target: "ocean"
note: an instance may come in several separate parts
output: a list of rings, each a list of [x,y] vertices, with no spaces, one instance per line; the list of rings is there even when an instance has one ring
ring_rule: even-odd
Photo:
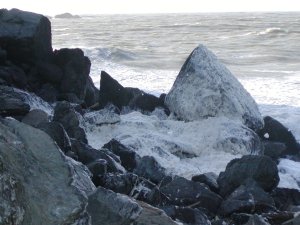
[[[231,71],[235,75],[257,102],[263,115],[271,115],[283,123],[293,131],[297,139],[300,140],[300,32],[300,12],[287,13],[221,13],[175,14],[120,15],[83,15],[81,19],[51,19],[53,45],[54,49],[65,48],[82,48],[92,62],[91,75],[95,85],[99,87],[100,75],[101,70],[105,70],[124,86],[137,87],[147,92],[158,95],[169,91],[182,65],[192,50],[201,43],[214,52],[217,56]]]
[[[180,14],[116,15],[83,15],[81,19],[51,19],[52,27],[52,39],[54,49],[67,48],[81,48],[90,59],[92,63],[90,74],[95,84],[99,88],[100,74],[103,69],[120,82],[123,86],[136,87],[153,94],[158,95],[169,91],[185,60],[194,48],[201,44],[209,48],[222,61],[244,86],[256,101],[263,116],[269,115],[278,120],[291,130],[299,142],[300,138],[300,12],[296,13],[222,13]],[[85,125],[89,144],[95,148],[100,148],[114,137],[137,152],[141,155],[151,155],[172,174],[177,174],[188,178],[195,174],[210,172],[218,173],[223,170],[229,161],[242,155],[215,149],[212,145],[221,133],[226,136],[239,135],[233,133],[225,127],[217,131],[212,124],[213,120],[186,123],[167,119],[161,119],[156,116],[146,116],[137,112],[121,115],[120,123],[103,125],[99,127],[92,125]],[[300,189],[300,163],[287,159],[281,159],[278,165],[280,180],[279,186]],[[196,154],[193,158],[183,158],[175,151]],[[203,135],[200,131],[204,126],[206,131]]]

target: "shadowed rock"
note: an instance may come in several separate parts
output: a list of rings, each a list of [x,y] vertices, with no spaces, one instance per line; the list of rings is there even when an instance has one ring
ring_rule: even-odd
[[[13,62],[25,62],[32,63],[35,61],[44,60],[48,60],[51,56],[52,52],[51,39],[51,27],[50,22],[48,18],[39,14],[28,12],[23,11],[16,9],[7,10],[2,8],[0,11],[0,47],[7,51],[7,58]]]
[[[50,225],[65,224],[77,224],[88,225],[90,219],[86,212],[87,200],[87,194],[95,189],[90,179],[88,170],[83,165],[66,158],[48,135],[41,131],[25,124],[12,120],[2,120],[0,122],[0,190],[4,187],[6,187],[4,192],[1,191],[0,200],[0,204],[5,210],[0,212],[1,223],[18,225],[25,224],[37,225],[44,224]]]

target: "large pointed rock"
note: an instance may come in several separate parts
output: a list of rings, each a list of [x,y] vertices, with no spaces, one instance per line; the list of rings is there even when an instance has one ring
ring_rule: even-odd
[[[201,120],[210,117],[214,117],[225,116],[231,119],[240,119],[247,126],[255,130],[263,127],[263,121],[255,102],[248,92],[243,87],[239,82],[223,64],[218,60],[216,56],[203,45],[199,45],[191,54],[185,62],[170,91],[166,96],[165,103],[170,110],[172,112],[180,119],[188,121]]]
[[[38,225],[44,224],[51,225],[65,224],[82,225],[90,225],[90,218],[86,211],[87,201],[87,195],[95,189],[89,177],[90,175],[86,167],[64,156],[55,143],[46,133],[27,125],[14,120],[0,119],[0,210],[0,224],[4,224],[25,225],[25,224]]]

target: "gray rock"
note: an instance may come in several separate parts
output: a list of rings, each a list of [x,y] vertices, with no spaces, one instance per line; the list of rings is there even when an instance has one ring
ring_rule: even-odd
[[[272,159],[266,156],[246,155],[239,159],[235,159],[229,162],[226,168],[225,172],[221,172],[219,176],[217,181],[219,185],[220,189],[220,194],[223,196],[229,195],[233,191],[240,185],[245,183],[248,179],[252,179],[256,181],[258,185],[268,192],[272,190],[277,186],[279,182],[279,178],[278,171],[276,164]]]
[[[32,109],[27,115],[23,117],[22,122],[27,124],[29,125],[37,128],[40,123],[45,123],[49,122],[49,115],[45,112],[43,110],[37,109]]]
[[[56,143],[62,151],[66,153],[72,149],[70,140],[64,128],[60,123],[56,122],[48,122],[44,123],[41,123],[36,127],[43,131],[47,133]]]
[[[13,88],[5,86],[0,85],[0,94],[1,92],[0,99],[0,115],[3,116],[21,116],[25,115],[29,112],[30,108],[29,104],[25,103],[24,99],[20,93],[16,92]]]
[[[105,108],[97,111],[92,111],[84,114],[84,118],[88,123],[97,125],[110,124],[114,124],[120,122],[121,119],[119,114],[115,112],[114,111],[113,109],[109,108]]]
[[[74,138],[85,143],[87,143],[86,135],[84,130],[80,125],[80,116],[69,102],[64,101],[62,102],[58,102],[55,107],[53,120],[62,124],[70,138]]]
[[[115,193],[114,192],[101,187],[98,187],[96,191],[89,195],[87,209],[91,217],[92,225],[130,225],[133,221],[137,219],[140,214],[141,214],[142,210],[138,203],[128,197],[128,196]]]
[[[224,201],[223,201],[219,210],[219,214],[224,216],[228,216],[233,213],[258,213],[267,212],[270,210],[275,210],[275,204],[273,198],[254,182],[252,180],[246,184],[239,187]]]
[[[165,103],[171,112],[175,113],[178,118],[189,121],[200,120],[210,117],[215,117],[224,116],[233,119],[240,119],[247,126],[252,129],[257,130],[263,127],[263,121],[257,106],[255,102],[248,92],[243,87],[239,82],[231,73],[217,58],[212,52],[202,45],[199,45],[190,55],[182,67],[180,72],[175,81],[172,88],[165,98]]]
[[[139,225],[179,225],[171,219],[161,210],[145,203],[143,202],[138,202],[142,208],[143,209],[140,215],[136,220],[134,224]]]
[[[45,60],[49,59],[52,53],[51,38],[51,27],[49,19],[39,14],[28,12],[23,11],[16,9],[7,10],[5,9],[1,9],[0,14],[0,47],[1,47],[8,52],[7,57],[10,60],[14,62],[27,62],[31,63],[36,60]]]
[[[1,194],[0,199],[0,204],[5,205],[4,210],[0,212],[0,218],[6,220],[9,218],[9,222],[0,224],[26,224],[36,225],[45,224],[50,225],[65,224],[88,225],[90,220],[86,211],[87,199],[87,194],[93,191],[95,187],[89,178],[89,174],[86,168],[70,159],[65,157],[49,136],[41,131],[25,124],[12,120],[2,119],[0,122],[0,158],[1,164],[0,175],[0,189],[4,188],[6,195]]]

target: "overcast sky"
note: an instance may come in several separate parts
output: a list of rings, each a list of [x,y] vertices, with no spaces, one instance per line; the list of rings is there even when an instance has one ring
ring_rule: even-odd
[[[68,12],[75,14],[87,14],[110,13],[158,13],[181,12],[236,12],[259,11],[300,11],[300,0],[37,0],[1,0],[0,8],[18,8],[24,10],[36,12],[49,15],[54,15],[59,13]]]

